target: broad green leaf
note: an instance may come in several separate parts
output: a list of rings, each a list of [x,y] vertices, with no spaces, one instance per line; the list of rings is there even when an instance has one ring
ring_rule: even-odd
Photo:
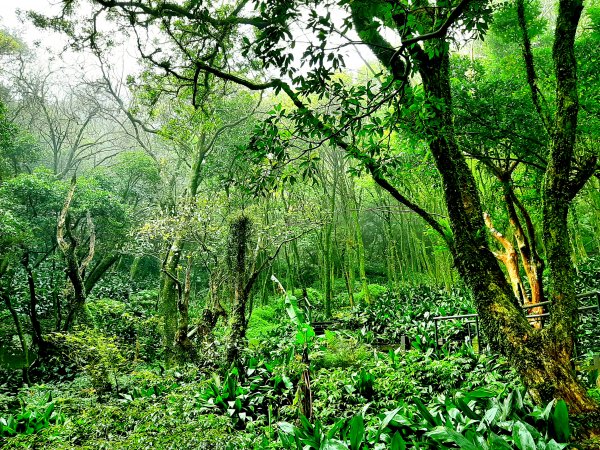
[[[351,450],[360,450],[361,443],[364,441],[365,435],[364,419],[361,414],[357,414],[351,419],[350,424],[349,436],[350,438],[350,446]]]
[[[293,435],[294,434],[295,426],[287,422],[278,422],[277,426],[284,433]]]
[[[546,450],[562,450],[567,447],[568,444],[564,443],[558,443],[553,439],[546,444]]]
[[[513,430],[513,438],[518,449],[521,450],[536,450],[536,445],[533,437],[531,434],[523,424],[519,422],[515,422]]]
[[[322,444],[320,448],[322,450],[347,450],[350,448],[345,443],[339,440],[335,439],[326,439]]]
[[[424,405],[419,398],[415,397],[414,396],[413,400],[419,411],[425,420],[433,427],[440,425],[439,420],[436,420],[426,407]]]
[[[401,408],[400,407],[388,412],[385,415],[381,423],[377,433],[376,436],[376,440],[379,440],[379,438],[384,429],[385,429],[398,413],[399,412]]]
[[[568,409],[565,401],[561,399],[556,403],[556,406],[552,418],[555,433],[558,440],[562,442],[568,442],[570,438],[571,434],[569,422]]]
[[[406,443],[398,431],[393,436],[390,445],[390,450],[405,450],[406,448]]]
[[[461,449],[470,450],[481,450],[477,445],[470,441],[464,436],[456,431],[448,428],[446,428],[446,431],[450,440],[457,444]]]
[[[464,414],[471,419],[476,420],[480,420],[481,416],[473,411],[462,398],[457,398],[456,401],[457,401],[457,405]]]

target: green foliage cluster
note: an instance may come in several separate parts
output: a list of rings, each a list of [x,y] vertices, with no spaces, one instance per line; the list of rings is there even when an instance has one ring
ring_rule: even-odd
[[[407,448],[438,448],[443,449],[460,448],[470,450],[510,449],[527,450],[558,450],[567,447],[571,432],[565,401],[552,402],[543,408],[536,406],[518,390],[499,393],[483,389],[469,392],[459,392],[450,397],[441,395],[426,406],[417,396],[410,403],[403,402],[394,410],[381,413],[369,418],[366,413],[367,407],[362,412],[347,419],[340,419],[327,429],[320,421],[312,423],[302,417],[299,427],[286,422],[279,423],[280,438],[285,448],[302,450],[307,449],[319,450],[329,448],[354,450],[367,449],[384,449],[403,450]]]
[[[259,421],[278,413],[279,410],[292,402],[293,392],[293,383],[287,375],[277,370],[275,365],[252,359],[250,359],[242,378],[237,368],[230,370],[222,381],[216,374],[207,384],[205,389],[200,395],[201,412],[219,411],[231,418],[233,424],[236,428],[245,429],[248,422]]]
[[[360,304],[354,310],[351,316],[345,319],[347,326],[360,331],[365,341],[378,343],[400,345],[402,336],[406,336],[411,346],[424,351],[435,346],[435,328],[433,318],[437,316],[442,316],[473,313],[474,310],[471,297],[466,290],[457,287],[449,292],[445,289],[425,286],[403,288],[396,296],[387,290],[381,291],[371,304]],[[460,347],[468,335],[468,331],[464,323],[460,321],[444,321],[439,323],[440,337],[453,348]]]
[[[116,98],[120,116],[114,124],[100,92],[111,82],[91,84],[94,133],[109,130],[97,143],[80,125],[86,111],[72,113],[65,99],[47,105],[45,92],[0,92],[20,107],[12,111],[0,100],[0,288],[7,311],[0,311],[0,337],[21,344],[26,363],[29,342],[47,351],[9,387],[1,387],[0,439],[5,448],[174,448],[373,449],[436,448],[547,450],[564,449],[572,435],[564,401],[534,406],[504,359],[483,353],[486,347],[461,320],[439,322],[439,343],[433,317],[475,312],[471,295],[455,282],[455,264],[474,288],[475,274],[502,286],[502,273],[468,258],[489,256],[487,232],[477,221],[485,209],[511,241],[516,221],[523,220],[531,246],[521,253],[554,252],[568,265],[569,255],[542,235],[542,184],[549,179],[560,135],[554,63],[547,7],[537,0],[523,3],[536,74],[526,72],[520,45],[524,33],[516,17],[518,2],[405,2],[346,0],[318,5],[303,1],[258,0],[251,3],[189,1],[168,5],[163,2],[91,2],[95,22],[71,20],[80,3],[67,0],[60,20],[31,15],[39,25],[63,28],[74,41],[88,33],[101,60],[105,43],[101,29],[107,22],[122,30],[134,25],[163,34],[138,79],[130,78],[131,105]],[[564,195],[577,194],[568,221],[574,262],[600,251],[598,181],[583,169],[597,165],[599,10],[595,0],[587,5],[575,46],[578,71],[579,120],[572,128],[572,168]],[[343,54],[328,39],[334,31],[346,37],[351,27],[381,62],[357,76],[343,72]],[[66,226],[75,265],[85,260],[88,244],[95,243],[95,257],[64,277],[66,249],[57,245],[57,223],[73,173],[78,179]],[[62,332],[65,309],[73,305],[74,274],[87,281],[104,260],[111,262],[77,301],[85,302],[78,326]],[[582,317],[577,352],[598,351],[599,313]],[[593,259],[579,266],[578,291],[600,288],[599,265]],[[292,22],[306,27],[302,68],[294,65]],[[21,50],[19,42],[0,32],[0,56]],[[473,43],[471,57],[448,50],[487,33],[486,43]],[[286,280],[289,295],[269,287],[271,272]],[[320,337],[311,322],[334,318],[336,323]],[[279,72],[283,79],[255,86],[254,78]],[[411,44],[395,48],[387,42],[389,32]],[[17,124],[21,112],[32,117],[29,131]],[[225,365],[223,336],[236,355]],[[37,116],[49,117],[48,130],[37,130]],[[335,24],[329,6],[348,16]],[[174,342],[185,348],[175,368]],[[597,385],[597,369],[581,380]],[[571,349],[545,353],[546,361]],[[232,87],[237,81],[254,93]],[[21,74],[12,83],[27,85]],[[397,348],[406,336],[409,349]],[[518,210],[509,221],[509,205]]]
[[[334,368],[338,367],[345,368],[353,367],[355,368],[359,367],[368,360],[372,359],[373,355],[373,350],[358,339],[355,335],[348,333],[344,334],[337,332],[326,330],[325,335],[316,340],[315,345],[316,350],[311,356],[315,368]]]
[[[394,408],[396,399],[418,397],[427,403],[440,393],[452,394],[460,390],[472,390],[484,387],[500,391],[504,388],[515,388],[519,386],[518,378],[505,361],[496,356],[475,354],[466,346],[462,351],[440,358],[430,351],[425,353],[415,350],[404,353],[392,351],[387,355],[381,353],[352,367],[318,367],[319,361],[315,360],[315,373],[312,382],[315,408],[317,417],[324,423],[330,423],[335,417],[347,417],[368,403],[382,409]],[[372,387],[365,390],[365,386],[372,383]]]
[[[147,361],[153,361],[161,357],[163,350],[161,343],[161,318],[152,312],[155,308],[158,293],[154,290],[144,290],[130,296],[127,301],[115,300],[107,298],[91,299],[86,306],[90,323],[96,330],[102,330],[105,334],[115,338],[128,360],[140,359]]]
[[[0,417],[0,438],[15,436],[19,434],[30,435],[39,432],[39,431],[52,425],[61,425],[65,419],[63,414],[55,410],[55,404],[49,391],[42,401],[37,404],[22,404],[20,413]]]
[[[388,287],[377,284],[368,284],[369,295],[372,301],[377,301],[389,291]],[[360,304],[365,302],[365,294],[362,290],[354,295],[354,300]]]
[[[63,367],[65,371],[71,372],[82,371],[90,378],[93,388],[100,393],[104,393],[115,388],[117,375],[124,367],[126,360],[114,340],[104,335],[96,329],[80,327],[68,333],[53,333],[48,336],[48,340],[55,350],[53,357],[57,359],[54,367]]]

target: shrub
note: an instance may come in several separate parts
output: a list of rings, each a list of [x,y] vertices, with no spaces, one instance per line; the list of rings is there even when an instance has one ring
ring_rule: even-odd
[[[277,327],[277,326],[281,321],[282,314],[279,308],[272,305],[264,305],[266,306],[261,306],[254,309],[248,323],[247,337],[251,344],[257,345],[260,338],[266,335]]]
[[[103,335],[98,330],[87,328],[77,328],[69,333],[53,333],[48,336],[48,341],[55,346],[58,353],[55,357],[59,364],[69,363],[78,371],[82,371],[89,376],[93,386],[99,393],[110,391],[115,383],[117,373],[124,368],[126,361],[114,339]]]
[[[388,287],[377,284],[368,284],[368,290],[372,301],[376,301],[382,297],[383,295],[388,294]],[[354,294],[354,299],[356,303],[360,303],[364,302],[364,293],[362,290],[359,292]]]
[[[127,302],[106,298],[89,300],[86,305],[90,321],[89,325],[102,332],[117,339],[121,347],[129,359],[139,359],[150,361],[161,357],[163,349],[161,343],[161,317],[149,313],[154,307],[156,291],[151,290],[138,293]]]
[[[335,421],[334,425],[328,428],[318,420],[313,423],[302,417],[298,427],[284,421],[278,424],[279,437],[285,448],[303,450],[328,448],[351,449],[370,449],[389,448],[393,450],[406,449],[409,442],[416,448],[508,449],[515,448],[522,450],[531,449],[559,450],[565,448],[571,435],[565,401],[552,402],[543,408],[537,407],[519,391],[497,393],[486,390],[477,390],[472,392],[460,392],[451,397],[441,396],[427,405],[415,396],[409,404],[401,400],[397,409],[380,413],[373,419],[366,416],[367,407],[361,413]]]
[[[358,366],[370,358],[372,354],[370,349],[351,335],[343,335],[337,332],[326,330],[325,336],[318,341],[318,346],[319,350],[311,355],[312,362],[315,368],[354,367]]]

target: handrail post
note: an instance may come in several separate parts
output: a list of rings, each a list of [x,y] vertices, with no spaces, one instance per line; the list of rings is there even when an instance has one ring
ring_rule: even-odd
[[[479,316],[476,316],[475,320],[476,324],[476,330],[478,345],[477,353],[480,354],[481,354],[482,344],[479,327]]]
[[[437,356],[439,356],[438,351],[438,340],[439,336],[438,331],[438,322],[437,318],[434,318],[435,334],[435,351]]]

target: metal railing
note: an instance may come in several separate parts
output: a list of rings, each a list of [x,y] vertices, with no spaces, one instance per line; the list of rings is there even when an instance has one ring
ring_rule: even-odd
[[[436,353],[439,349],[440,344],[439,331],[439,322],[444,321],[469,319],[466,323],[470,342],[472,342],[472,336],[471,325],[475,325],[475,332],[478,343],[478,354],[483,347],[481,337],[478,314],[461,314],[463,315],[439,316],[433,318],[435,326],[435,347]],[[596,305],[581,306],[577,310],[581,312],[593,310],[597,310],[600,315],[600,291],[593,291],[576,295],[578,300],[587,298],[596,297]],[[522,310],[528,310],[541,307],[543,308],[552,304],[552,301],[539,302],[541,303],[521,305]],[[529,319],[541,319],[551,316],[551,311],[542,313],[525,315]],[[542,319],[541,327],[545,323]]]

